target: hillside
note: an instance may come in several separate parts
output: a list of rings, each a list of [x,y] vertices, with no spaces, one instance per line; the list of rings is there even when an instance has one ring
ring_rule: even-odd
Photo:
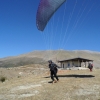
[[[39,73],[41,74],[36,75],[33,71],[35,72],[37,71],[32,68],[24,68],[16,69],[12,68],[14,69],[9,69],[13,72],[20,70],[21,72],[19,73],[21,75],[17,77],[18,76],[16,76],[12,78],[5,81],[4,83],[0,82],[0,100],[100,100],[100,70],[98,69],[93,70],[93,72],[91,72],[88,70],[59,70],[58,72],[58,76],[60,81],[56,83],[52,84],[49,75],[45,69],[43,73],[40,73],[41,71],[40,69]],[[18,75],[18,73],[16,73],[16,75]]]
[[[11,57],[1,58],[0,61],[0,67],[14,67],[27,65],[32,64],[46,64],[48,60],[52,59],[53,61],[57,63],[58,60],[70,59],[71,58],[80,57],[89,59],[94,60],[94,66],[95,68],[99,68],[100,62],[100,52],[97,52],[85,50],[75,50],[71,51],[61,50],[54,50],[56,51],[50,50],[46,50],[48,51],[35,51],[20,55]]]
[[[100,100],[100,69],[96,69],[96,68],[100,68],[99,63],[100,65],[100,54],[99,52],[87,51],[80,51],[74,50],[76,51],[69,51],[62,50],[58,51],[35,51],[17,56],[12,57],[8,57],[0,59],[0,96],[0,100]],[[56,62],[57,60],[61,60],[66,59],[73,58],[75,57],[81,57],[91,59],[95,60],[94,61],[94,67],[95,67],[91,73],[89,69],[83,70],[70,70],[58,69],[58,73],[57,74],[59,78],[60,81],[56,83],[52,84],[51,81],[49,69],[47,65],[47,60],[51,59]],[[1,79],[4,78],[6,78],[5,79],[4,83]]]

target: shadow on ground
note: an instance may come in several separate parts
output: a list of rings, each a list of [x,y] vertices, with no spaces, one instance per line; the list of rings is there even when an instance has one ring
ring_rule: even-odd
[[[52,81],[50,81],[47,83],[52,83]]]
[[[58,75],[58,77],[69,77],[82,78],[92,78],[96,76],[90,75],[82,75],[72,74],[70,75]],[[43,77],[46,78],[50,78],[50,76],[46,76],[48,77]]]

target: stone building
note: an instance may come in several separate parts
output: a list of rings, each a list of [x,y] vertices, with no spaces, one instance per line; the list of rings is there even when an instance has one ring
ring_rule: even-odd
[[[78,67],[82,67],[87,68],[89,63],[93,63],[93,60],[82,58],[79,57],[77,58],[68,59],[64,60],[58,61],[60,64],[61,68],[67,68]]]

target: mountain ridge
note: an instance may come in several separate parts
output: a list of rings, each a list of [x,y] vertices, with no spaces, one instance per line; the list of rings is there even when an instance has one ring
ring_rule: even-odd
[[[72,51],[68,50],[48,50],[38,51],[40,50],[36,51],[37,50],[27,53],[16,56],[7,57],[3,58],[0,58],[0,67],[13,67],[26,65],[31,64],[42,64],[40,63],[44,64],[47,63],[48,60],[54,60],[52,61],[57,62],[58,60],[62,60],[74,58],[80,57],[83,58],[94,60],[94,64],[96,68],[100,68],[100,52],[93,51],[87,50],[70,50]]]

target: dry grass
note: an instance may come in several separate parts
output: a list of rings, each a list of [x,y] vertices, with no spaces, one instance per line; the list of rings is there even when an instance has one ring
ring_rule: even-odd
[[[11,77],[13,78],[8,78],[12,76],[7,75],[9,76],[8,77],[6,76],[9,80],[6,80],[6,81],[2,83],[1,81],[0,86],[0,100],[100,100],[100,72],[99,68],[97,71],[96,69],[91,72],[88,70],[59,70],[58,74],[60,81],[57,83],[52,84],[50,81],[51,81],[50,77],[49,76],[49,72],[48,70],[28,68],[26,66],[25,68],[21,68],[14,70],[16,69],[0,69],[0,71],[5,72],[9,71],[10,72],[6,74],[10,74],[9,73],[14,76]],[[20,73],[20,77],[18,79],[19,73],[20,72],[22,72],[23,73]],[[10,73],[12,72],[13,74]],[[14,74],[15,71],[15,76]]]

